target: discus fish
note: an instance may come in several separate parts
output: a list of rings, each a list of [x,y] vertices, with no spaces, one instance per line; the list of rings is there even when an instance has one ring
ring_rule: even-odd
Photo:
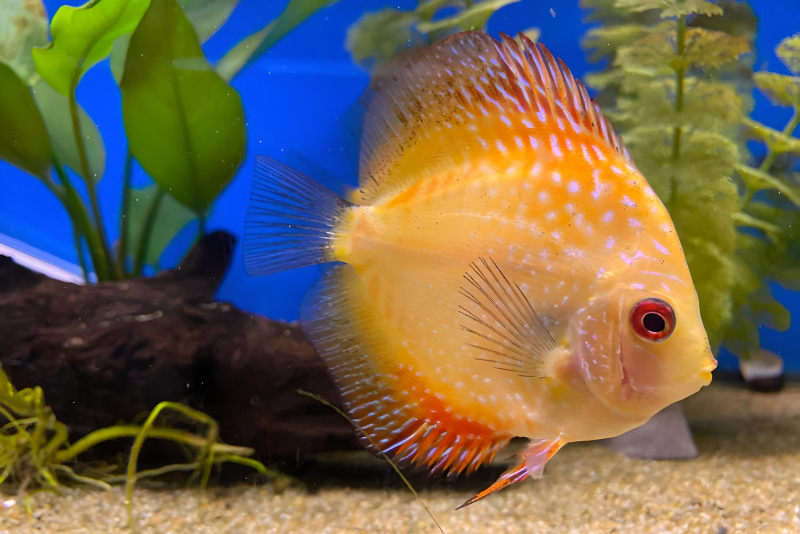
[[[361,431],[368,449],[440,473],[472,472],[518,436],[531,438],[513,467],[464,506],[514,482],[541,477],[546,462],[566,443],[613,437],[643,424],[656,412],[706,386],[716,365],[701,319],[697,296],[672,219],[583,85],[545,47],[520,36],[521,45],[504,34],[499,42],[482,32],[464,32],[441,41],[376,79],[365,107],[358,187],[346,200],[277,161],[259,156],[246,223],[244,257],[249,274],[264,275],[314,264],[334,263],[308,294],[300,313],[305,332],[339,386],[345,409]]]

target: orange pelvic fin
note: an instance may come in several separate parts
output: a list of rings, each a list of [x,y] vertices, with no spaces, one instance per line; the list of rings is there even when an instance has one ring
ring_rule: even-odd
[[[530,477],[535,479],[542,478],[544,466],[566,442],[560,437],[553,439],[531,440],[527,448],[517,455],[519,462],[507,471],[493,484],[488,488],[458,507],[457,510],[474,503],[507,486]]]

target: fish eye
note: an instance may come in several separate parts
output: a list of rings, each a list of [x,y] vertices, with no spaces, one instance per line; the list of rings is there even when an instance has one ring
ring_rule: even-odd
[[[675,314],[671,306],[666,302],[660,299],[654,298],[647,298],[636,303],[633,308],[631,314],[631,324],[634,331],[638,336],[646,340],[655,342],[662,341],[669,337],[674,329],[675,325]]]

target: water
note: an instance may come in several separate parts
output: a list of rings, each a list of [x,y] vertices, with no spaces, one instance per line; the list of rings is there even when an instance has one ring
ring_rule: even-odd
[[[219,531],[228,527],[244,532],[334,532],[367,529],[378,532],[434,532],[433,522],[390,468],[362,451],[344,419],[312,399],[296,395],[301,387],[340,403],[325,367],[305,343],[301,327],[267,322],[298,320],[301,300],[326,268],[313,266],[263,277],[247,276],[242,259],[243,231],[256,155],[265,154],[293,167],[340,194],[358,183],[348,134],[349,111],[370,80],[344,47],[347,29],[363,14],[384,9],[387,3],[373,0],[342,0],[312,16],[244,70],[230,83],[241,97],[246,127],[245,157],[231,181],[215,201],[205,221],[206,254],[156,288],[140,280],[88,288],[34,280],[21,271],[6,267],[0,298],[8,324],[0,360],[18,388],[40,385],[57,418],[68,424],[71,443],[94,430],[120,423],[138,422],[160,401],[184,402],[218,420],[224,443],[251,447],[263,463],[302,482],[283,491],[284,479],[272,485],[243,467],[213,473],[209,501],[194,491],[173,495],[175,506],[164,506],[156,484],[139,483],[134,512],[144,531]],[[493,482],[508,465],[507,454],[471,479],[449,484],[420,475],[411,480],[447,532],[481,532],[479,525],[502,532],[643,532],[649,529],[676,531],[684,524],[698,532],[747,532],[757,524],[800,530],[800,486],[787,472],[800,451],[796,372],[800,372],[799,329],[795,320],[784,332],[760,325],[761,347],[780,355],[791,380],[774,403],[737,383],[738,360],[723,348],[714,384],[684,404],[700,458],[686,463],[635,461],[595,443],[572,445],[549,465],[544,481],[520,483],[458,513],[452,509]],[[0,252],[31,268],[74,283],[80,275],[71,221],[59,200],[38,180],[0,160]],[[77,89],[77,99],[100,130],[106,150],[105,173],[96,190],[109,243],[118,243],[127,143],[119,89],[106,59],[87,72]],[[577,2],[523,1],[500,8],[488,21],[487,30],[493,36],[539,27],[542,42],[580,78],[601,68],[589,62],[580,42],[589,27]],[[781,40],[799,31],[800,9],[794,0],[751,3],[758,20],[753,69],[790,74],[773,52]],[[284,2],[240,1],[223,27],[202,46],[207,59],[214,64],[237,42],[268,24],[285,9]],[[108,494],[111,512],[99,512],[95,490],[82,489],[63,499],[46,497],[36,505],[51,507],[43,517],[52,528],[74,508],[90,510],[82,520],[90,531],[126,528],[121,489]],[[0,510],[0,532],[13,526],[32,528],[15,491],[47,485],[47,479],[23,469],[3,489],[11,504]],[[193,219],[168,243],[158,263],[165,272],[178,266],[199,232],[199,222]],[[81,464],[68,464],[82,474],[97,477],[96,462],[126,463],[130,440],[80,456]],[[792,110],[775,106],[756,90],[750,117],[780,131]],[[175,447],[144,447],[141,469],[185,460]],[[800,312],[799,294],[772,283],[773,296],[796,318]],[[158,423],[204,435],[187,417],[171,416]],[[133,163],[132,186],[139,189],[154,183],[139,163]],[[44,1],[49,18],[62,6],[76,2]],[[681,415],[675,426],[655,436],[687,431]],[[158,482],[174,489],[186,478],[180,475]],[[402,0],[390,7],[412,11],[417,2]],[[87,188],[73,175],[83,198],[89,206]],[[749,438],[744,428],[761,424]],[[34,295],[13,302],[8,295]],[[153,276],[157,269],[147,265],[145,275]],[[749,143],[756,157],[764,150]],[[0,453],[12,449],[0,442]]]

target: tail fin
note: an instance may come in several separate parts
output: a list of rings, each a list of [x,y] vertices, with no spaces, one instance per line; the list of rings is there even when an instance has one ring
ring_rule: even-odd
[[[264,156],[257,156],[250,201],[246,217],[244,244],[244,262],[247,273],[252,276],[262,276],[311,265],[333,261],[332,242],[336,238],[335,229],[341,217],[352,205],[310,178],[271,158]]]

